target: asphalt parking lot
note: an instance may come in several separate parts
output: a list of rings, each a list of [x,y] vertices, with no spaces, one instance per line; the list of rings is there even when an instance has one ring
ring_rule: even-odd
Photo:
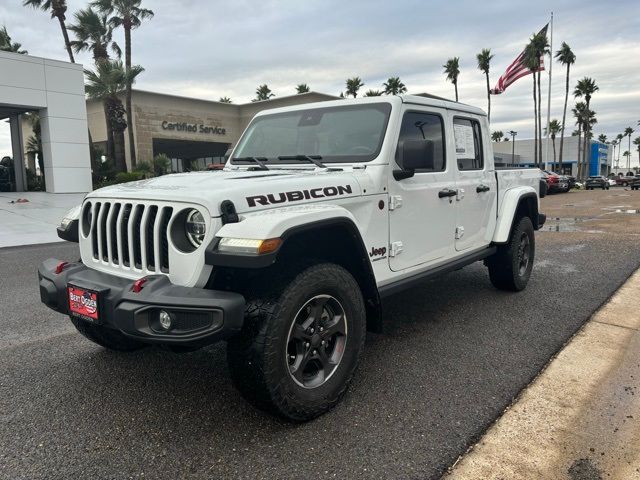
[[[554,195],[541,200],[549,222],[537,236],[536,266],[528,289],[515,295],[493,289],[483,266],[479,263],[393,297],[384,308],[389,331],[382,335],[369,334],[364,360],[344,401],[332,412],[308,424],[292,425],[261,413],[244,402],[232,386],[226,367],[224,344],[181,356],[154,348],[131,354],[115,354],[99,348],[78,335],[66,319],[40,305],[35,272],[38,262],[48,257],[75,258],[79,255],[73,245],[58,244],[0,249],[0,478],[22,478],[437,478],[478,438],[581,325],[640,265],[640,193],[617,188],[606,191],[585,191]]]

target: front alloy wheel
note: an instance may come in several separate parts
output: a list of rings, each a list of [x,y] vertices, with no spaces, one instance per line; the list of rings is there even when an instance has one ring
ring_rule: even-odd
[[[340,302],[330,295],[317,295],[309,300],[298,312],[291,326],[287,340],[287,361],[289,373],[294,381],[299,385],[306,388],[315,388],[325,383],[335,371],[342,359],[347,341],[347,334],[348,330],[345,311]]]

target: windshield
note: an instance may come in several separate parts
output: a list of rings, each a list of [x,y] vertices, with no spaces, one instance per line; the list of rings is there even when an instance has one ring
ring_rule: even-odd
[[[323,163],[334,162],[368,162],[378,155],[382,145],[392,105],[385,103],[306,109],[261,116],[254,119],[241,139],[231,159],[232,164],[247,164],[254,163],[247,157],[256,157],[267,163],[283,164],[306,163],[303,159],[296,159],[290,157],[311,156],[318,157]]]

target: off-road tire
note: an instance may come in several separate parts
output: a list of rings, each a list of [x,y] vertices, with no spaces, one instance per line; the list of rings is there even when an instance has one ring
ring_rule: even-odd
[[[533,225],[529,217],[524,217],[517,219],[507,244],[498,246],[498,251],[493,255],[487,259],[487,264],[491,283],[498,289],[510,291],[520,291],[525,288],[529,280],[534,262],[535,250],[535,239]],[[528,260],[523,272],[521,268],[523,235],[528,238]]]
[[[328,411],[338,403],[345,393],[358,363],[363,349],[366,332],[366,318],[364,301],[358,284],[349,272],[336,264],[323,263],[304,268],[293,269],[280,274],[281,279],[261,278],[251,295],[246,294],[247,299],[245,323],[240,334],[230,339],[227,348],[228,364],[232,380],[245,399],[258,408],[296,422],[308,421]],[[287,341],[292,324],[296,321],[296,315],[309,299],[318,295],[330,295],[339,301],[344,310],[348,329],[348,333],[341,360],[335,370],[324,383],[314,388],[306,388],[294,381],[287,362]]]
[[[133,351],[143,348],[147,345],[127,337],[117,330],[99,325],[95,325],[83,320],[72,317],[70,317],[71,321],[79,333],[91,341],[103,347],[111,350],[124,352]]]

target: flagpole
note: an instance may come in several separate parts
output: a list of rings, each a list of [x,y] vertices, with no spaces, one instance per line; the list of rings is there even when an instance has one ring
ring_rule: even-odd
[[[548,76],[548,91],[547,114],[546,143],[545,156],[545,169],[548,165],[549,145],[549,135],[550,117],[551,95],[552,72],[553,60],[553,12],[551,12],[550,29],[550,56]]]

